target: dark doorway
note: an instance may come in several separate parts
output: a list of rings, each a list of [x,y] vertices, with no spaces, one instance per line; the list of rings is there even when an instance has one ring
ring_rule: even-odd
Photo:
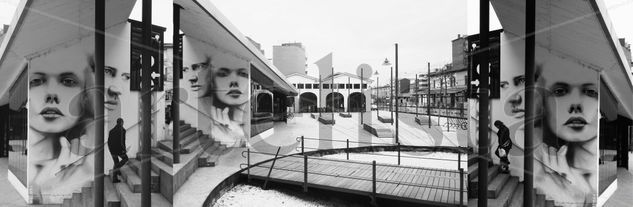
[[[365,96],[362,94],[358,92],[356,92],[351,94],[350,93],[348,100],[348,111],[351,112],[364,112],[366,107],[365,100]]]
[[[314,93],[308,92],[301,94],[299,98],[299,111],[302,112],[316,112],[317,102],[317,97]]]
[[[0,157],[7,157],[8,155],[9,143],[9,117],[11,116],[1,116],[0,119]],[[9,104],[4,104],[6,105],[0,106],[0,114],[9,114]]]
[[[277,92],[273,92],[273,101],[272,106],[273,104],[272,111],[274,115],[274,121],[286,121],[287,103],[286,104],[287,99],[285,94],[283,93]]]
[[[337,92],[335,92],[328,94],[326,97],[326,102],[327,110],[334,111],[344,111],[344,96],[341,94]]]
[[[272,95],[267,93],[261,93],[257,95],[257,108],[256,112],[268,112],[272,113],[273,111],[273,102]]]

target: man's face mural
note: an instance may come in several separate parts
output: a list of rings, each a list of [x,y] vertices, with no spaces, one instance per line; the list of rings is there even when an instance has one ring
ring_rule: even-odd
[[[596,137],[598,128],[599,110],[599,89],[597,83],[597,73],[591,70],[571,62],[556,58],[544,64],[543,77],[543,85],[546,90],[545,98],[547,126],[560,138],[570,142],[580,142],[589,140]]]
[[[121,97],[124,87],[128,85],[127,81],[129,80],[129,73],[123,73],[117,68],[109,66],[104,66],[104,81],[105,87],[104,108],[108,111],[113,111],[117,110],[120,111],[121,107]]]
[[[209,87],[208,83],[205,79],[210,70],[210,64],[208,59],[206,61],[198,63],[192,64],[188,67],[183,67],[183,76],[184,80],[188,83],[189,90],[194,93],[197,93],[197,97],[201,97],[206,94]]]
[[[77,123],[82,114],[82,101],[84,101],[82,94],[85,84],[85,76],[89,68],[88,60],[87,56],[77,55],[82,53],[79,49],[72,47],[59,50],[41,57],[32,60],[29,69],[29,116],[30,126],[36,130],[45,133],[59,133],[69,129]]]

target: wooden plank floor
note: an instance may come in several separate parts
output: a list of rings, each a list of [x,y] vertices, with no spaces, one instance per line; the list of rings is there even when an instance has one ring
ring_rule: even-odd
[[[376,169],[376,197],[404,200],[421,203],[431,204],[452,205],[459,204],[460,194],[460,179],[458,171],[451,171],[402,166],[377,164]],[[371,163],[366,163],[342,160],[308,157],[308,186],[321,188],[335,191],[367,195],[372,193],[372,168]],[[275,165],[270,174],[270,180],[289,184],[304,185],[304,159],[300,156],[289,156],[277,159]],[[251,179],[258,179],[265,180],[269,172],[272,162],[267,162],[257,166],[253,166],[250,170]],[[466,188],[462,193],[465,205],[467,203]],[[467,174],[464,174],[464,183],[467,179]],[[241,173],[246,175],[247,171]]]

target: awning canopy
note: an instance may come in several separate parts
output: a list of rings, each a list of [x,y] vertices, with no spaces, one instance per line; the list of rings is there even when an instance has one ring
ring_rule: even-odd
[[[291,84],[286,80],[284,75],[269,61],[265,57],[251,42],[228,21],[210,1],[206,0],[175,0],[174,3],[184,7],[181,11],[181,29],[188,38],[193,38],[215,48],[221,49],[234,54],[251,62],[253,71],[251,74],[252,79],[255,80],[265,88],[271,90],[281,92],[288,95],[296,96],[298,93]]]
[[[94,36],[95,5],[93,0],[22,0],[18,6],[7,35],[0,46],[0,76],[2,80],[0,84],[0,105],[7,103],[9,98],[9,90],[16,81],[29,57],[37,56],[39,54],[54,50],[58,47],[71,44],[79,39]],[[127,21],[136,1],[132,0],[106,0],[106,17],[105,28]]]
[[[632,77],[629,64],[626,60],[624,53],[610,21],[605,4],[602,0],[589,0],[585,1],[571,0],[536,0],[536,45],[541,47],[601,72],[602,78],[618,102],[618,113],[629,118],[633,117],[633,92]],[[511,33],[518,36],[523,36],[525,29],[525,0],[491,0],[492,5],[505,32]]]

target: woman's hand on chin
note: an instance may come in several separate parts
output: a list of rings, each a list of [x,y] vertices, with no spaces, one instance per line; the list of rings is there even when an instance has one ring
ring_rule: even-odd
[[[544,191],[545,195],[553,197],[551,198],[560,203],[576,203],[573,205],[583,204],[587,195],[592,195],[591,187],[589,186],[587,181],[583,176],[581,171],[569,166],[566,156],[568,148],[566,145],[557,150],[544,144],[539,147],[534,156],[537,160],[535,168],[535,175],[537,182],[536,187]]]

